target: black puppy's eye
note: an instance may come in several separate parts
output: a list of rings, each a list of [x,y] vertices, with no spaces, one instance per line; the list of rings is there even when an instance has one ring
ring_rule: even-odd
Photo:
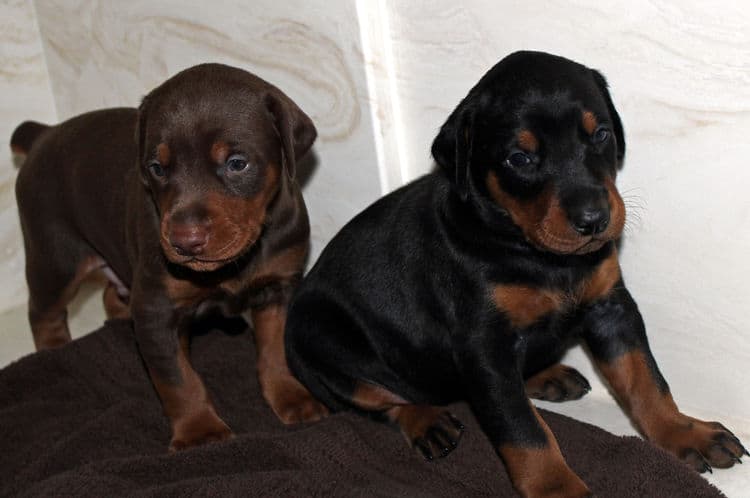
[[[157,161],[154,161],[150,163],[148,168],[152,175],[158,178],[162,178],[164,177],[166,173],[164,169],[161,164]]]
[[[532,163],[532,159],[526,154],[519,152],[517,152],[510,155],[506,161],[507,164],[512,167],[517,168],[523,167],[528,165]]]
[[[243,156],[239,154],[234,154],[229,157],[226,161],[226,166],[229,171],[234,172],[239,172],[243,171],[248,168],[248,163],[247,159]]]
[[[610,135],[610,131],[604,127],[598,127],[595,131],[592,137],[592,141],[596,144],[602,143],[609,139]]]

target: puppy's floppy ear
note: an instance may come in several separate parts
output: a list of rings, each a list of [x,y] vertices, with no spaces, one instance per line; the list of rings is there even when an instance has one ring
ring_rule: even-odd
[[[281,139],[283,154],[283,166],[289,178],[294,179],[296,172],[296,163],[311,147],[317,136],[317,131],[312,121],[295,103],[279,90],[274,88],[266,95],[265,102],[266,106],[274,120],[274,125]]]
[[[148,186],[148,182],[143,173],[143,169],[141,166],[145,153],[144,149],[145,145],[146,128],[145,124],[146,120],[146,109],[148,101],[148,95],[142,99],[141,105],[138,108],[138,112],[134,134],[134,139],[137,149],[137,160],[136,165],[138,169],[141,180],[144,185]]]
[[[622,123],[619,114],[615,108],[610,94],[608,88],[608,84],[604,76],[599,72],[595,70],[591,70],[594,79],[605,100],[612,122],[617,143],[617,153],[618,167],[621,167],[624,157],[626,147]]]
[[[470,173],[469,168],[471,161],[473,137],[473,112],[472,107],[465,98],[453,112],[440,130],[432,145],[431,152],[436,162],[452,181],[459,196],[464,201],[468,198]]]

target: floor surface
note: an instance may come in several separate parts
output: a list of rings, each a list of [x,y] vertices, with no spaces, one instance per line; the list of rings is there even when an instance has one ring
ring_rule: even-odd
[[[563,403],[537,402],[539,406],[601,427],[615,434],[628,435],[637,435],[635,430],[606,391],[595,387],[586,397],[581,400]],[[0,335],[0,368],[21,357],[33,352],[34,346],[27,323],[25,305],[4,312],[0,315],[3,331]],[[104,315],[99,292],[95,287],[85,287],[71,307],[69,327],[74,338],[80,337],[89,331],[96,329],[103,323]],[[738,465],[731,469],[725,470],[718,469],[705,477],[720,489],[730,498],[745,498],[750,496],[750,465]],[[750,448],[750,427],[740,427],[729,425],[746,445]],[[744,463],[750,463],[750,458],[746,457]]]

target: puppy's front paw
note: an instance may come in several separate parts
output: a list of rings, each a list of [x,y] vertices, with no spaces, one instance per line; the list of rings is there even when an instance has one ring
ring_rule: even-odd
[[[327,416],[330,412],[323,404],[316,400],[300,382],[289,374],[261,375],[260,380],[263,396],[282,423],[289,424],[317,421]]]
[[[719,422],[708,422],[683,415],[680,419],[661,431],[656,441],[660,445],[676,455],[700,473],[707,471],[712,472],[712,467],[725,468],[731,467],[736,463],[741,463],[740,457],[744,455],[750,455],[736,436]]]
[[[525,387],[528,397],[547,401],[558,402],[579,399],[590,391],[591,387],[587,379],[574,368],[560,364],[556,364],[538,373],[526,380]]]
[[[170,452],[180,451],[192,447],[197,446],[211,442],[215,442],[233,438],[234,436],[231,430],[222,419],[211,410],[204,410],[195,415],[187,416],[181,419],[176,420],[173,425],[173,436],[169,448]]]

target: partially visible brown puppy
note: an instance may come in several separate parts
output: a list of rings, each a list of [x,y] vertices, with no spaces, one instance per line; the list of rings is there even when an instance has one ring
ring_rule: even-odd
[[[132,317],[139,348],[172,427],[171,451],[232,436],[229,428],[218,415],[201,380],[189,363],[189,331],[195,317],[211,307],[233,315],[247,312],[254,326],[258,355],[258,374],[265,398],[284,423],[316,419],[326,412],[289,373],[286,364],[282,338],[289,295],[301,277],[309,245],[309,220],[295,176],[295,162],[309,150],[317,134],[311,120],[280,90],[246,71],[218,64],[204,64],[182,71],[146,96],[139,108],[108,109],[84,114],[52,127],[30,122],[18,126],[10,142],[14,152],[28,155],[18,175],[16,190],[26,253],[26,273],[29,289],[29,318],[37,350],[58,347],[70,342],[66,308],[84,278],[96,270],[104,273],[110,282],[103,299],[109,317]]]

